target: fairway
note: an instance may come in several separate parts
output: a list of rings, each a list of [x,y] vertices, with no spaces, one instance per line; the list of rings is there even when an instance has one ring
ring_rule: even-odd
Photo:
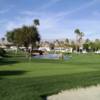
[[[40,59],[33,59],[30,61],[22,57],[15,57],[5,58],[4,60],[0,60],[0,100],[41,100],[46,97],[45,96],[57,93],[60,91],[72,88],[83,87],[92,85],[96,85],[100,83],[100,55],[90,54],[83,54],[75,55],[77,54],[67,55],[70,56],[71,56],[69,60],[58,60]]]

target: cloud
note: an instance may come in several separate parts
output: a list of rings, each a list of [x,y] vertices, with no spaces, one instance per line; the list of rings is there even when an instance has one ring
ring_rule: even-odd
[[[36,18],[38,18],[40,21],[39,31],[42,37],[42,39],[50,39],[67,38],[74,38],[74,32],[75,28],[80,28],[80,30],[84,32],[86,34],[85,37],[93,38],[93,34],[94,34],[95,39],[98,36],[100,36],[98,33],[98,35],[94,33],[100,32],[99,25],[100,25],[100,21],[94,20],[88,20],[84,19],[81,20],[77,19],[79,20],[73,19],[68,19],[65,17],[71,14],[73,15],[75,13],[82,10],[92,6],[98,2],[98,0],[93,0],[90,2],[86,3],[86,4],[76,8],[77,9],[72,10],[65,12],[67,11],[62,11],[58,13],[53,13],[53,12],[51,13],[46,10],[40,11],[42,10],[34,11],[28,11],[30,10],[21,11],[19,15],[18,14],[14,20],[10,20],[8,21],[4,24],[1,25],[5,27],[2,29],[6,30],[4,31],[11,30],[14,28],[20,27],[25,24],[26,25],[32,25],[33,23],[32,21]],[[62,0],[51,0],[50,2],[49,0],[47,5],[45,4],[41,7],[39,8],[45,9],[50,7],[56,3],[60,2]],[[92,35],[88,35],[91,34],[92,34]]]
[[[47,2],[42,6],[41,6],[39,10],[43,10],[46,9],[59,2],[63,0],[48,0],[48,4]]]
[[[20,12],[21,15],[30,16],[41,17],[48,16],[52,17],[53,15],[53,18],[60,21],[61,20],[64,18],[69,15],[73,15],[73,14],[78,12],[79,11],[83,10],[90,7],[94,5],[99,1],[97,0],[91,0],[90,2],[86,2],[86,4],[79,6],[72,10],[66,11],[61,11],[61,12],[54,14],[56,13],[51,13],[43,9],[46,9],[50,7],[56,3],[60,2],[62,0],[50,0],[49,2],[44,4],[44,5],[40,7],[41,8],[36,11],[32,11],[28,10]]]
[[[100,27],[99,29],[100,21],[92,20],[73,20],[59,21],[52,16],[53,17],[40,18],[40,22],[39,31],[41,35],[42,39],[64,39],[69,38],[73,39],[75,38],[74,31],[77,27],[78,28],[83,32],[85,33],[85,38],[90,38],[94,39],[95,38],[99,38],[100,36],[100,34],[97,32],[100,32]],[[13,21],[9,21],[3,24],[2,23],[3,31],[4,29],[6,34],[6,31],[11,30],[14,28],[20,27],[25,24],[26,25],[32,25],[32,20],[35,18],[31,17],[26,17],[22,19],[18,19]],[[97,33],[99,34],[94,34]]]
[[[5,27],[7,31],[8,31],[21,26],[21,23],[13,22],[14,21],[9,21]]]
[[[94,11],[92,14],[93,16],[100,17],[100,12],[98,11]]]
[[[34,11],[30,10],[32,11],[28,10],[24,10],[26,11],[21,11],[20,14],[21,16],[32,17],[32,16],[37,17],[41,17],[47,14],[46,12],[38,12]]]
[[[100,34],[96,35],[98,34],[94,34],[100,32],[100,27],[99,29],[100,21],[96,20],[88,20],[84,19],[83,21],[83,19],[79,20],[78,18],[78,20],[66,19],[66,22],[65,19],[60,19],[60,17],[56,18],[55,15],[56,14],[51,14],[50,16],[40,17],[39,18],[40,22],[39,31],[41,35],[42,39],[57,39],[62,38],[60,39],[69,38],[73,39],[75,38],[74,31],[77,27],[78,28],[85,33],[85,38],[89,37],[90,38],[96,38],[97,36],[97,39],[99,35],[100,37]],[[25,16],[23,17],[24,18],[20,17],[12,21],[5,22],[7,23],[5,24],[4,28],[7,32],[7,30],[12,30],[14,28],[21,27],[23,25],[32,25],[33,23],[32,21],[37,17],[31,16]]]
[[[46,9],[61,1],[62,0],[48,0],[50,1],[43,3],[45,4],[40,6],[42,7],[37,8],[37,10],[36,11],[32,10],[31,11],[29,10],[21,11],[20,13],[21,15],[32,16],[38,16],[47,15],[49,13],[44,9]],[[46,11],[46,12],[45,13],[45,11]]]
[[[9,12],[13,7],[14,9],[14,5],[9,5],[8,8],[0,9],[0,14],[5,14]]]
[[[8,12],[10,10],[8,9],[2,9],[4,10],[0,10],[0,14],[4,14]]]
[[[72,10],[66,12],[66,11],[61,12],[55,17],[64,17],[70,15],[74,13],[78,13],[76,12],[83,10],[92,6],[99,2],[98,0],[91,0],[91,1],[87,3],[86,1],[86,4],[79,6],[76,8]]]

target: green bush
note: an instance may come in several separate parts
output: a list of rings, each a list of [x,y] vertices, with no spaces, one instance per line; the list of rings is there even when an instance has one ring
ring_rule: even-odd
[[[6,56],[6,51],[2,48],[0,48],[0,56],[2,57]]]

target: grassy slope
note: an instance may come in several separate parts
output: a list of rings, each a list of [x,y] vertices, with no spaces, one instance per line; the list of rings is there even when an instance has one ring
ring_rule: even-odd
[[[95,85],[99,83],[100,83],[100,55],[97,55],[90,54],[86,55],[72,55],[72,57],[71,59],[67,61],[51,60],[41,60],[35,59],[31,61],[28,61],[22,58],[18,58],[20,57],[14,59],[14,57],[9,59],[9,61],[5,60],[0,62],[0,100],[41,100],[40,96],[43,96],[58,92],[62,90],[79,87],[84,86]]]

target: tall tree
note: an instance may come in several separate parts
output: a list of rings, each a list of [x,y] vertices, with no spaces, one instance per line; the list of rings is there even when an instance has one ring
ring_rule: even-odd
[[[40,34],[38,32],[37,27],[31,26],[23,26],[23,27],[15,29],[6,33],[8,34],[5,36],[7,36],[7,40],[10,42],[14,43],[15,45],[22,46],[24,45],[26,48],[30,46],[31,44],[32,48],[36,46],[36,42],[39,42],[40,40]]]
[[[7,40],[10,42],[14,43],[14,37],[15,33],[14,35],[14,30],[10,31],[9,30],[6,34]]]
[[[79,43],[78,45],[79,41],[78,43],[80,31],[79,29],[75,29],[74,33],[76,34],[76,51],[78,51]]]
[[[78,49],[79,49],[84,46],[81,45],[83,45],[82,40],[82,39],[84,35],[84,33],[82,31],[81,33],[79,29],[77,29],[73,32],[76,34],[76,51],[78,51]]]
[[[33,23],[34,23],[35,26],[39,26],[40,24],[39,19],[34,19]]]
[[[94,43],[95,45],[95,51],[100,50],[100,40],[99,39],[95,39]]]
[[[83,39],[84,33],[82,32],[80,32],[79,37],[80,35],[79,42],[79,46],[82,51],[83,48]]]

